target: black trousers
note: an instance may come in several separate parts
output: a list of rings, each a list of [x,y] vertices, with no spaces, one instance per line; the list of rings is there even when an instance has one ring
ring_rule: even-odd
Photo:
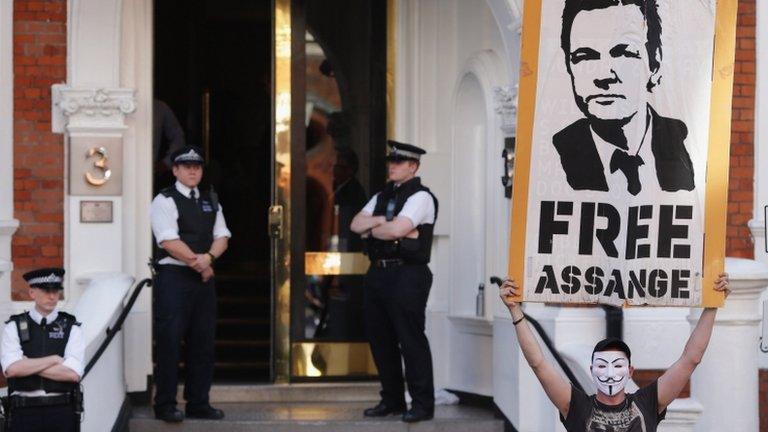
[[[178,382],[178,365],[180,360],[182,339],[185,343],[186,351],[185,365],[186,375],[184,395],[188,407],[203,407],[209,405],[209,392],[213,376],[214,362],[214,351],[217,304],[214,278],[202,283],[200,274],[188,267],[169,265],[160,265],[154,292],[154,326],[156,361],[155,380],[156,380],[155,411],[175,407]]]
[[[372,265],[367,275],[364,304],[366,331],[382,385],[382,401],[391,406],[405,405],[403,374],[401,356],[405,364],[405,376],[409,391],[413,399],[413,406],[430,412],[434,411],[434,392],[432,358],[428,340],[425,334],[425,309],[432,282],[432,274],[427,265],[405,265],[397,267],[382,268]]]
[[[17,408],[13,410],[11,417],[9,431],[14,432],[75,432],[79,431],[80,421],[79,415],[74,412],[74,407],[70,405],[56,405],[54,406]]]

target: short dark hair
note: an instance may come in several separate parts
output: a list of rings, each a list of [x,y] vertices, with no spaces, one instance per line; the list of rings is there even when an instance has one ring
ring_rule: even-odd
[[[565,4],[562,19],[561,45],[566,57],[566,66],[570,72],[570,37],[573,23],[577,14],[582,11],[588,11],[623,5],[635,5],[639,7],[647,25],[647,37],[646,48],[649,59],[649,65],[652,71],[657,71],[660,67],[660,61],[662,54],[662,44],[661,39],[662,25],[658,10],[657,0],[565,0]]]
[[[595,346],[592,353],[592,361],[594,361],[594,356],[595,352],[616,350],[622,352],[627,355],[627,359],[631,361],[631,351],[627,344],[620,339],[613,337],[609,337],[598,342]]]

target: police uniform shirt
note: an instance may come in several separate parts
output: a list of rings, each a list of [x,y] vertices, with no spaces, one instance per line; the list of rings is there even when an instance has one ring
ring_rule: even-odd
[[[419,191],[408,197],[401,211],[395,217],[407,217],[413,224],[414,228],[424,224],[433,224],[435,221],[435,210],[434,201],[431,195],[425,191]],[[372,215],[376,206],[379,193],[377,193],[366,205],[361,211],[362,214]]]
[[[163,241],[179,239],[178,217],[179,216],[177,207],[172,197],[167,197],[162,194],[158,194],[153,200],[150,213],[152,230],[157,243],[160,248]],[[231,233],[228,229],[224,217],[220,202],[213,229],[213,240],[224,237],[231,238]],[[157,263],[185,266],[186,264],[170,256],[162,259]],[[189,198],[191,189],[177,181],[175,184],[176,189],[184,196]],[[195,187],[195,196],[199,198],[200,194],[199,189]]]
[[[5,326],[0,347],[1,352],[0,361],[4,374],[11,365],[24,358],[17,327],[15,321],[11,321]],[[81,327],[78,325],[72,325],[68,341],[65,348],[63,365],[71,369],[81,377],[84,371],[84,364],[85,346]],[[43,389],[32,391],[18,391],[14,393],[21,396],[32,397],[57,395],[59,393],[46,393]],[[30,317],[35,323],[40,324],[43,317],[34,307],[29,313]],[[46,322],[51,323],[57,319],[58,315],[58,309],[54,309],[46,318]]]

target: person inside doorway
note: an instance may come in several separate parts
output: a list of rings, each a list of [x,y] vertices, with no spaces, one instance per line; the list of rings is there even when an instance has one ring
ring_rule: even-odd
[[[608,338],[597,343],[593,350],[590,369],[593,380],[598,390],[595,395],[587,395],[564,379],[552,364],[545,358],[534,334],[529,327],[520,304],[511,298],[519,293],[520,287],[514,279],[506,279],[499,290],[499,295],[511,314],[519,345],[529,365],[540,382],[545,392],[560,414],[561,421],[568,432],[604,431],[621,432],[655,432],[659,423],[664,419],[668,405],[677,398],[689,380],[694,370],[703,358],[713,330],[717,308],[705,308],[688,340],[681,357],[655,381],[633,393],[627,393],[624,388],[633,374],[630,348],[619,338]],[[730,292],[727,274],[722,273],[716,281],[714,289],[727,297]]]

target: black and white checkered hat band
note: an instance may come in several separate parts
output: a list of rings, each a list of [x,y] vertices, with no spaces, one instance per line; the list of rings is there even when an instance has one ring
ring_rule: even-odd
[[[62,283],[63,278],[54,274],[51,274],[47,276],[33,278],[27,281],[29,285],[32,285],[48,283]]]
[[[174,162],[203,162],[203,158],[196,152],[194,150],[190,150],[189,152],[182,154],[178,156],[174,159]]]
[[[389,154],[389,157],[396,158],[409,158],[419,160],[420,158],[420,154],[413,152],[410,151],[393,148]]]

